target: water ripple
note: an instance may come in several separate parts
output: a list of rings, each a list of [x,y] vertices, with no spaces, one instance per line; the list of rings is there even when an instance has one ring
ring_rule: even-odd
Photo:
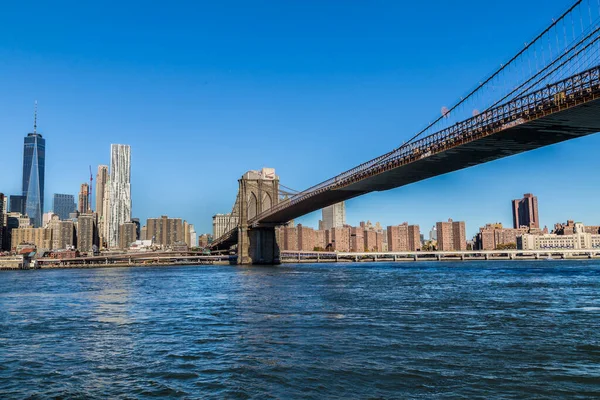
[[[287,265],[274,268],[199,267],[90,269],[2,272],[0,283],[0,394],[2,399],[43,398],[103,399],[108,398],[306,399],[385,398],[600,398],[600,331],[597,326],[600,307],[600,265],[594,261],[485,263],[349,264]]]

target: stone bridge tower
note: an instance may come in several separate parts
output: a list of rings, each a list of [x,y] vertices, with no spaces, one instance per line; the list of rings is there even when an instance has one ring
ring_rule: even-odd
[[[239,217],[238,246],[238,264],[273,264],[279,262],[279,249],[276,239],[274,227],[250,227],[248,221],[279,203],[279,177],[275,175],[275,170],[271,168],[264,168],[260,171],[247,171],[239,181],[238,201],[236,205],[236,211]]]

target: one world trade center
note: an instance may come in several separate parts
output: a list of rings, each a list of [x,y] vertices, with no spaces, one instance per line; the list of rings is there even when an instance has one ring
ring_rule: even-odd
[[[23,177],[22,186],[23,196],[25,196],[26,206],[26,213],[31,220],[34,227],[41,227],[43,214],[44,192],[45,160],[45,139],[43,139],[41,134],[37,133],[37,102],[36,104],[36,110],[34,118],[34,126],[33,133],[29,133],[24,139]]]

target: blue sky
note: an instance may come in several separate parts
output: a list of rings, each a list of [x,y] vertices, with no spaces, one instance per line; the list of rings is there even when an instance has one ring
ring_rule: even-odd
[[[505,61],[570,5],[566,0],[485,2],[305,1],[179,1],[35,2],[6,2],[0,15],[0,143],[1,155],[0,192],[13,195],[20,191],[23,135],[31,131],[34,99],[39,103],[38,129],[47,140],[46,206],[50,209],[52,193],[78,193],[79,185],[89,179],[88,165],[108,164],[110,143],[131,144],[133,215],[143,220],[161,215],[184,218],[195,225],[198,233],[211,231],[211,215],[230,210],[236,194],[238,178],[247,170],[274,167],[284,184],[299,191],[398,146],[439,113],[440,107],[451,103]],[[539,197],[541,223],[549,226],[569,218],[599,225],[597,158],[600,135],[594,135],[388,191],[364,196],[347,202],[347,223],[356,224],[362,220],[381,221],[383,225],[407,222],[420,224],[425,233],[438,220],[466,220],[469,236],[487,222],[511,223],[510,200],[530,191]],[[318,212],[297,221],[316,226]]]

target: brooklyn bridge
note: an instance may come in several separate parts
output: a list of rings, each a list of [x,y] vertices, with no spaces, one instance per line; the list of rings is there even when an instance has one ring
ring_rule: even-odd
[[[225,233],[212,242],[212,249],[236,250],[238,264],[259,263],[278,263],[280,254],[274,229],[298,217],[336,203],[372,192],[392,189],[458,170],[598,132],[600,127],[600,6],[590,6],[589,2],[577,1],[517,53],[450,107],[443,107],[437,117],[397,148],[300,192],[291,192],[282,185],[273,170],[249,171],[239,179],[239,188]]]

